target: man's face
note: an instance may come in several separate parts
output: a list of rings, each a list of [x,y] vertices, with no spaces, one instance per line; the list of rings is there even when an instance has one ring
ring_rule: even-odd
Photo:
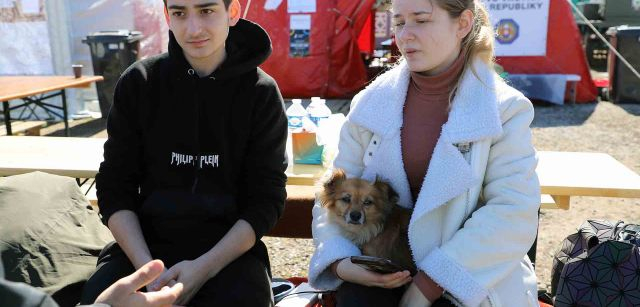
[[[212,58],[224,51],[225,41],[228,35],[229,27],[233,26],[237,23],[239,16],[239,11],[236,0],[226,9],[223,0],[167,0],[168,15],[170,20],[169,25],[177,41],[182,48],[186,58],[201,61]]]

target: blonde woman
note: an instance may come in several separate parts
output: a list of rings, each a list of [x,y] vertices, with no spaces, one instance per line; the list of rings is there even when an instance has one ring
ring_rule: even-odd
[[[535,239],[540,196],[538,180],[535,171],[537,161],[529,126],[534,116],[532,105],[522,94],[505,84],[493,71],[493,31],[485,9],[479,0],[391,0],[396,39],[403,58],[397,66],[379,77],[355,97],[346,123],[341,130],[339,152],[333,167],[344,169],[349,177],[372,179],[377,175],[389,181],[399,195],[399,205],[413,210],[408,233],[411,251],[419,272],[411,277],[407,271],[389,274],[373,273],[351,263],[348,257],[360,254],[360,249],[325,222],[327,212],[319,206],[314,207],[313,233],[316,249],[310,264],[310,281],[313,286],[324,289],[338,289],[338,306],[395,306],[399,304],[477,306],[537,306],[536,275],[526,254]]]

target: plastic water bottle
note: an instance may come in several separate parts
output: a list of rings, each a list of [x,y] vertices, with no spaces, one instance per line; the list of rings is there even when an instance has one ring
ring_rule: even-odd
[[[332,113],[330,109],[326,105],[325,100],[318,97],[312,97],[312,101],[306,110],[312,122],[318,127],[321,121],[330,117]]]
[[[321,98],[319,97],[312,97],[311,100],[310,104],[307,106],[306,111],[312,122],[316,125],[318,124],[310,117],[313,115],[311,115],[317,107],[318,105],[319,100],[321,100]]]
[[[303,128],[303,123],[304,117],[308,116],[307,112],[301,103],[301,99],[292,99],[292,105],[286,110],[286,114],[288,119],[288,126],[290,131],[291,131]]]

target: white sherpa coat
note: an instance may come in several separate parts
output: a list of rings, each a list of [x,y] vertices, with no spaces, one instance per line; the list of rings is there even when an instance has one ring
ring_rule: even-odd
[[[526,254],[536,237],[540,198],[539,185],[535,170],[537,161],[529,126],[534,116],[533,106],[522,94],[504,83],[491,67],[477,59],[473,64],[478,76],[468,69],[463,76],[449,115],[436,145],[417,202],[413,203],[403,163],[400,136],[403,123],[403,109],[411,73],[405,61],[379,77],[353,99],[351,110],[341,131],[338,154],[333,167],[344,169],[349,177],[360,177],[371,180],[377,175],[388,181],[399,194],[399,206],[414,208],[409,227],[409,240],[414,260],[418,267],[446,290],[446,295],[462,306],[538,306],[535,274]],[[335,226],[327,224],[326,211],[316,203],[313,212],[313,235],[316,249],[310,263],[309,276],[312,286],[322,289],[335,289],[342,283],[329,270],[330,264],[341,258],[361,254],[357,247],[337,232]]]

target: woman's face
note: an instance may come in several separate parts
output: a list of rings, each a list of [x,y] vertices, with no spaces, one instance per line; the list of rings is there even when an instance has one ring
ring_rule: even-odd
[[[392,8],[393,24],[395,28],[396,42],[402,54],[405,58],[411,71],[423,73],[427,75],[435,75],[447,69],[456,59],[460,51],[462,38],[466,35],[465,31],[466,26],[460,22],[460,18],[451,18],[448,12],[435,4],[436,0],[393,0]]]

